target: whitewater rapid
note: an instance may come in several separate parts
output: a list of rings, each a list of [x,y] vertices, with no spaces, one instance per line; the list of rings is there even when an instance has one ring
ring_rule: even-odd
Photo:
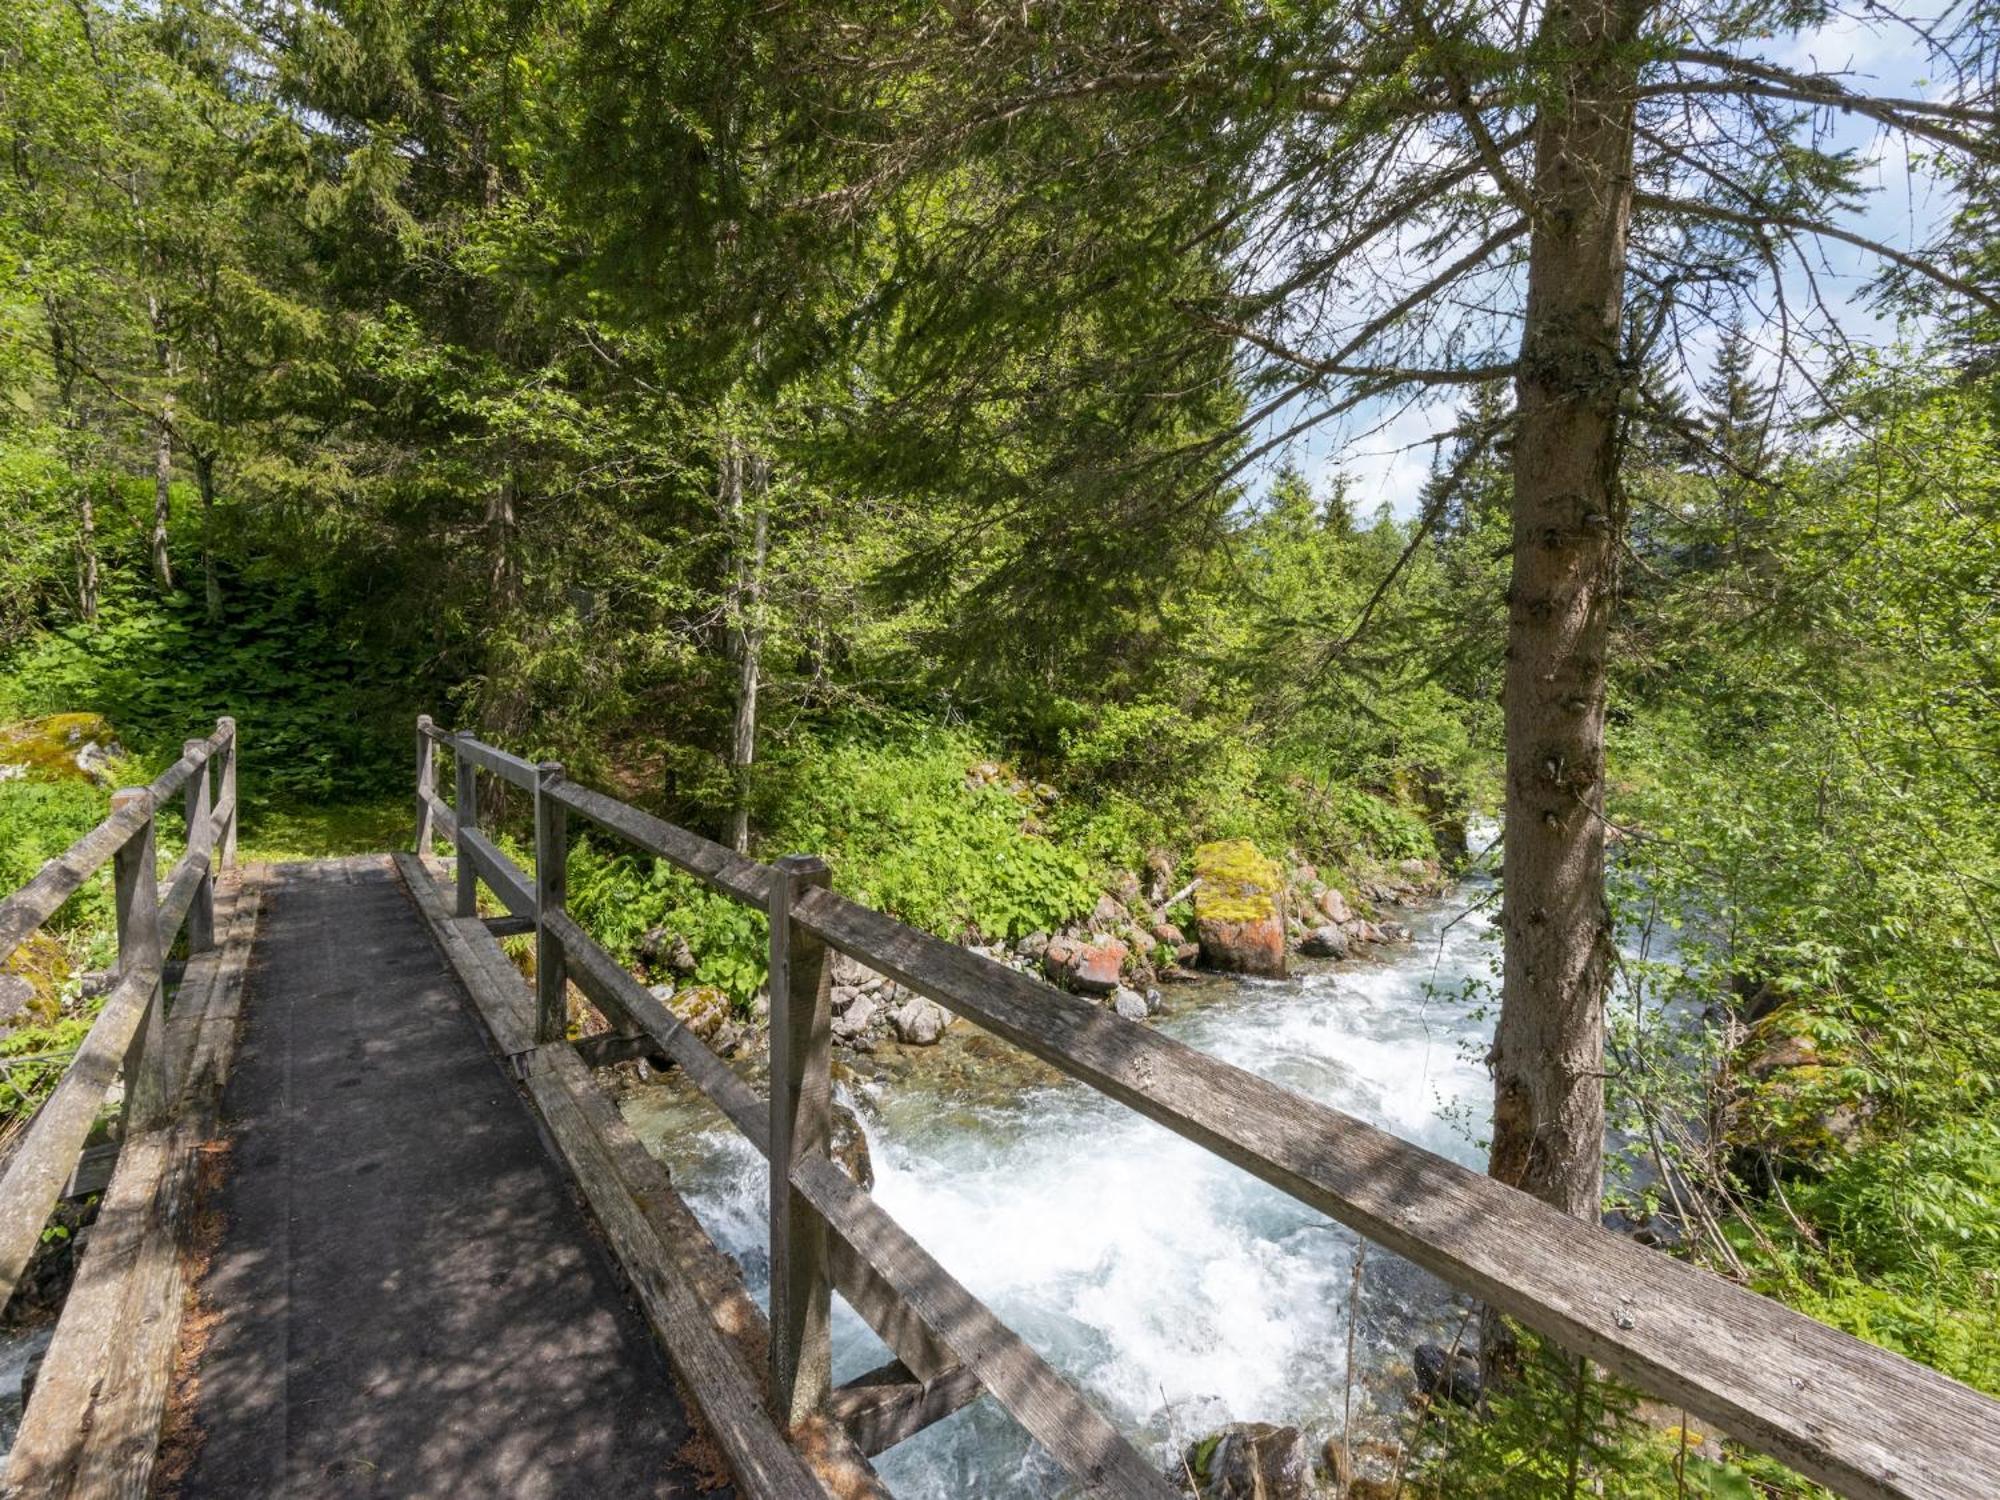
[[[926,1085],[914,1079],[852,1091],[871,1144],[877,1202],[1161,1463],[1227,1421],[1260,1420],[1301,1425],[1316,1443],[1339,1433],[1350,1393],[1363,1433],[1392,1416],[1406,1387],[1414,1343],[1455,1333],[1467,1305],[1439,1282],[1376,1247],[1367,1255],[1359,1291],[1354,1390],[1348,1391],[1346,1356],[1356,1240],[1350,1232],[1151,1122],[1076,1084],[970,1099]],[[1285,981],[1211,981],[1173,991],[1161,1029],[1200,1050],[1356,1115],[1468,1166],[1481,1166],[1491,1087],[1483,1067],[1495,966],[1489,879],[1473,875],[1443,903],[1410,917],[1415,940],[1368,959],[1313,966]],[[764,1161],[741,1137],[657,1086],[629,1094],[624,1109],[718,1243],[739,1259],[760,1301],[768,1289]],[[1036,1498],[1065,1492],[1065,1478],[993,1403],[982,1401],[880,1458],[878,1468],[899,1496]],[[888,1359],[877,1338],[836,1299],[836,1381]]]

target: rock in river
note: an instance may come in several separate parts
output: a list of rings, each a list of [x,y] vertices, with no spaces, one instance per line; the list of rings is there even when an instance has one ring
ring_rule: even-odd
[[[1195,868],[1200,881],[1194,895],[1197,933],[1204,963],[1214,968],[1270,977],[1283,977],[1287,971],[1282,871],[1247,839],[1205,844],[1195,852]]]
[[[1050,942],[1043,955],[1044,970],[1051,979],[1084,993],[1109,994],[1118,986],[1121,969],[1128,952],[1127,945],[1113,937],[1087,941],[1058,937]]]
[[[1349,945],[1346,933],[1341,927],[1331,922],[1310,930],[1299,945],[1300,952],[1308,956],[1338,959],[1347,958]]]
[[[913,997],[893,1013],[892,1018],[899,1040],[908,1045],[929,1046],[937,1042],[950,1022],[951,1016],[942,1007],[924,997]]]
[[[1308,1500],[1314,1493],[1312,1454],[1300,1429],[1260,1422],[1234,1423],[1188,1448],[1182,1480],[1192,1473],[1200,1500]]]

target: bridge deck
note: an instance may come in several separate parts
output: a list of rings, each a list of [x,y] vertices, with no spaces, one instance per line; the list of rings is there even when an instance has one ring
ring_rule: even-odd
[[[385,857],[282,867],[273,874],[247,984],[247,1028],[225,1099],[232,1157],[217,1199],[224,1223],[202,1290],[215,1315],[187,1394],[197,1438],[178,1493],[193,1496],[681,1496],[698,1492],[683,1451],[689,1429],[664,1363],[519,1097],[486,1045],[462,988]]]

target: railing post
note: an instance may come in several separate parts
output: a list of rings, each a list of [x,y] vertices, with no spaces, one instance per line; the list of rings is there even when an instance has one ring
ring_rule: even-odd
[[[790,1184],[793,1162],[808,1156],[827,1156],[830,1142],[831,1056],[830,966],[825,944],[791,921],[792,903],[806,891],[831,884],[828,866],[815,856],[788,856],[775,862],[770,889],[770,1125],[771,1399],[775,1417],[788,1430],[821,1408],[831,1387],[830,1278],[827,1225]]]
[[[214,947],[215,836],[212,824],[211,769],[209,758],[205,758],[188,780],[185,793],[185,818],[188,853],[206,855],[208,864],[196,889],[187,917],[188,951],[190,955],[206,952]],[[184,743],[184,755],[206,747],[206,741],[190,740]]]
[[[537,1042],[543,1044],[565,1039],[568,1023],[566,958],[560,941],[546,923],[548,913],[563,910],[566,901],[567,809],[548,794],[564,777],[562,764],[550,761],[538,763],[535,791],[535,857]]]
[[[461,751],[455,735],[453,743],[455,770],[455,802],[454,813],[457,832],[456,906],[455,913],[459,918],[477,916],[477,872],[466,850],[466,835],[478,829],[478,799],[475,763]]]
[[[416,742],[416,792],[417,818],[414,847],[419,858],[427,857],[432,853],[434,819],[431,800],[436,794],[436,755],[432,737],[433,721],[427,713],[417,717]]]
[[[218,729],[226,732],[218,781],[213,793],[215,804],[227,807],[227,816],[220,834],[220,868],[233,869],[236,863],[238,826],[240,815],[237,799],[238,741],[237,725],[233,717],[223,716],[218,722]]]
[[[158,904],[155,819],[150,808],[145,824],[115,853],[113,874],[120,980],[136,973],[152,972],[155,977],[145,1014],[127,1050],[125,1061],[125,1126],[127,1134],[157,1126],[164,1120],[170,1103],[164,1042],[164,984],[159,974],[164,960]],[[126,788],[114,793],[111,802],[113,812],[149,796],[144,788]]]

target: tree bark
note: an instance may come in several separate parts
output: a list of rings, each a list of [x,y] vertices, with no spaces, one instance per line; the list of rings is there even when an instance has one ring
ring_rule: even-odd
[[[516,517],[516,473],[510,464],[489,498],[486,515],[489,556],[489,600],[498,608],[511,604],[513,596],[513,571],[511,555],[511,540]]]
[[[76,485],[78,532],[78,615],[83,622],[93,621],[97,612],[100,592],[99,567],[95,519],[95,500],[90,477],[76,478],[81,468],[85,421],[76,404],[77,366],[56,298],[45,296],[45,308],[58,401],[60,426],[64,434],[62,454]]]
[[[172,419],[173,397],[163,394],[160,414],[155,424],[154,477],[155,496],[150,538],[151,564],[156,583],[163,590],[170,590],[174,585],[169,553],[168,530],[171,510],[172,444]]]
[[[80,618],[87,622],[94,620],[98,609],[100,586],[92,482],[87,478],[77,486],[79,535],[79,589],[78,598]]]
[[[163,590],[170,590],[174,584],[169,554],[168,530],[171,513],[170,489],[172,473],[174,397],[170,382],[174,373],[172,349],[163,330],[163,312],[156,297],[148,294],[148,319],[154,334],[154,355],[162,383],[159,411],[154,424],[154,466],[155,494],[150,536],[151,567],[157,586]]]
[[[725,442],[721,479],[722,498],[733,546],[732,574],[727,605],[730,655],[736,663],[737,674],[730,757],[733,786],[731,845],[738,853],[747,853],[749,842],[750,769],[754,763],[763,638],[763,587],[769,537],[769,463],[763,456],[748,452],[740,439],[732,437]]]
[[[1517,400],[1511,583],[1504,702],[1506,761],[1502,1007],[1491,1058],[1496,1089],[1490,1173],[1577,1217],[1595,1222],[1602,1193],[1604,1008],[1613,938],[1604,890],[1603,786],[1606,665],[1621,503],[1618,490],[1621,319],[1631,201],[1637,36],[1647,0],[1558,0],[1546,14],[1539,52],[1561,70],[1536,125],[1532,231]]]

